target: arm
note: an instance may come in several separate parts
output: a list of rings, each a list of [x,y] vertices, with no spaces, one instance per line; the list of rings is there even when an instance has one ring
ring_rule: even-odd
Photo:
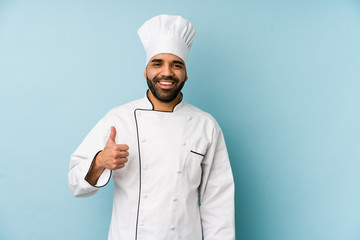
[[[234,203],[234,184],[233,177],[224,138],[220,128],[217,128],[213,141],[205,156],[202,167],[203,169],[202,182],[200,188],[200,211],[203,229],[204,240],[235,240],[235,234]]]
[[[90,196],[94,194],[98,191],[100,187],[104,186],[109,180],[111,175],[111,171],[105,169],[99,177],[96,184],[91,185],[85,178],[92,166],[95,159],[97,153],[105,147],[106,141],[108,133],[104,119],[101,119],[87,135],[79,146],[71,156],[70,159],[70,165],[68,175],[68,181],[70,190],[74,196],[79,197],[86,197]]]
[[[109,123],[102,118],[89,133],[77,149],[71,156],[70,161],[70,167],[68,175],[69,187],[73,195],[77,197],[86,197],[95,194],[99,189],[107,184],[111,176],[111,170],[117,169],[123,167],[125,162],[127,161],[127,145],[115,144],[115,138],[116,132],[114,127],[111,128],[110,138],[109,135]],[[123,151],[120,155],[120,150]],[[102,148],[103,150],[99,153]]]

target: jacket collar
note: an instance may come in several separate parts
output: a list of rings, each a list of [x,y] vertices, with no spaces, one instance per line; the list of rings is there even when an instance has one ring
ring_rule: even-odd
[[[151,102],[148,97],[148,93],[149,89],[145,94],[144,101],[143,100],[144,105],[143,108],[146,109],[153,110],[154,108],[153,104]],[[181,109],[184,104],[183,98],[183,94],[181,92],[181,99],[179,103],[174,107],[173,112],[175,112]]]

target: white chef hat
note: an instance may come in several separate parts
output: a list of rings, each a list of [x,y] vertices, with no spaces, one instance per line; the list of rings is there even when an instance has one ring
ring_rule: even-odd
[[[146,52],[146,66],[151,58],[156,55],[162,53],[170,53],[175,55],[179,57],[183,60],[186,66],[188,58],[189,51],[191,47],[193,39],[195,35],[195,30],[193,26],[189,21],[185,19],[180,16],[166,15],[160,15],[152,18],[144,23],[138,30],[138,34],[142,42]]]

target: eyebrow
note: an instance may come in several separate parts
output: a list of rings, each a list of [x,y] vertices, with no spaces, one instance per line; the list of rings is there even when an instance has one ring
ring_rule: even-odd
[[[154,59],[150,62],[162,62],[164,60],[160,59]]]
[[[174,60],[175,61],[171,61],[173,62],[171,63],[180,64],[184,66],[184,63],[183,62],[178,60]],[[150,62],[163,62],[163,60],[161,59],[154,59]]]
[[[180,61],[176,60],[174,60],[173,63],[180,64],[184,66],[184,63]]]

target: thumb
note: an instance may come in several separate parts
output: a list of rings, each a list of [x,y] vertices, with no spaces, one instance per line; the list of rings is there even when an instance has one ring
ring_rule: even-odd
[[[111,143],[115,144],[116,143],[115,140],[116,134],[116,130],[114,126],[111,126],[111,130],[109,138],[107,143]]]

